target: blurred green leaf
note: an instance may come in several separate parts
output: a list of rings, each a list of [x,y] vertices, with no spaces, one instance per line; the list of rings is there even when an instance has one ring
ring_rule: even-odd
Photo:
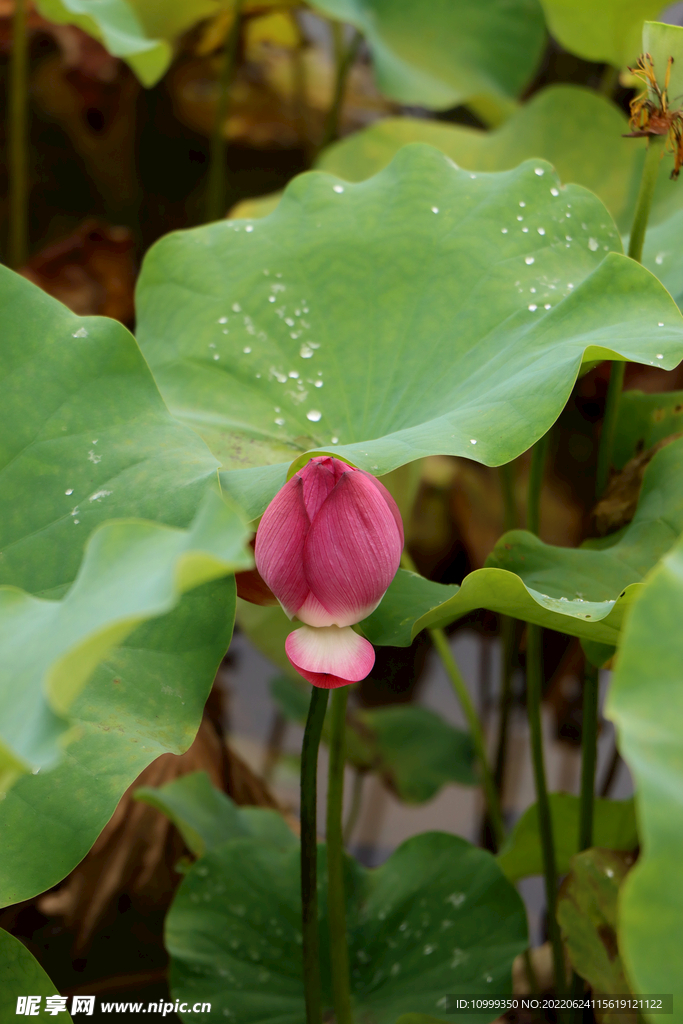
[[[520,817],[497,858],[498,863],[505,874],[511,881],[543,873],[543,863],[539,831],[537,804],[533,804]],[[593,839],[595,847],[604,847],[611,850],[628,851],[635,849],[638,844],[638,837],[633,799],[620,801],[596,798],[593,819]],[[579,818],[579,797],[564,793],[552,793],[549,797],[556,853],[558,874],[564,874],[570,870],[571,858],[578,852]]]
[[[617,470],[622,469],[627,462],[636,455],[648,450],[660,441],[679,433],[683,432],[683,391],[670,391],[658,394],[644,393],[637,390],[631,390],[623,393],[620,401],[613,453],[613,464]]]
[[[683,946],[683,869],[680,853],[683,836],[683,758],[680,751],[683,728],[683,637],[680,626],[683,603],[683,541],[679,543],[653,570],[624,624],[623,636],[605,712],[617,726],[619,748],[634,778],[639,824],[642,840],[641,856],[622,887],[619,903],[618,944],[634,992],[674,993],[674,1022],[683,1020],[683,978],[674,951]]]
[[[5,930],[0,929],[0,1018],[8,1022],[16,1019],[18,998],[29,995],[40,996],[41,1010],[44,1006],[44,997],[59,995],[58,991],[44,970],[23,943]],[[65,1024],[71,1024],[72,1018],[66,1010],[63,1015],[59,1012],[58,1019]],[[39,1016],[45,1016],[42,1011]]]
[[[307,451],[330,451],[378,475],[431,453],[459,454],[491,465],[510,461],[546,431],[566,402],[582,363],[615,356],[673,367],[683,354],[683,319],[662,286],[640,266],[610,250],[621,246],[604,206],[591,194],[575,185],[562,189],[548,165],[534,160],[511,172],[475,175],[457,169],[436,150],[419,145],[403,148],[389,167],[368,182],[349,186],[317,172],[292,181],[275,213],[257,222],[227,221],[165,237],[148,252],[138,288],[138,335],[162,392],[178,416],[196,427],[223,462],[222,484],[252,518],[258,516],[286,477],[287,463],[304,464]]]
[[[571,858],[569,872],[560,889],[557,905],[557,917],[570,961],[575,971],[588,982],[593,992],[608,995],[632,995],[625,977],[617,941],[617,900],[620,887],[634,860],[634,856],[607,849],[592,848],[584,851]],[[628,1024],[633,1014],[597,1010],[595,1015],[600,1024]]]
[[[142,787],[135,790],[134,796],[165,814],[179,830],[188,847],[196,856],[201,857],[230,840],[257,836],[261,842],[268,841],[279,847],[297,844],[296,838],[278,812],[262,808],[240,808],[223,792],[213,786],[206,772],[193,772],[158,788]]]
[[[432,831],[415,837],[402,844],[379,869],[369,870],[348,859],[345,884],[353,1003],[359,1019],[372,1019],[373,1024],[394,1024],[398,1014],[411,1010],[436,1012],[438,1020],[449,1021],[447,995],[484,990],[493,996],[511,993],[511,961],[527,944],[525,910],[516,889],[504,878],[491,855],[454,836]],[[300,867],[298,848],[283,852],[249,840],[235,840],[209,853],[185,876],[166,921],[166,944],[171,956],[171,988],[175,999],[211,1001],[214,1012],[228,1009],[243,1024],[301,1024],[304,1013],[301,953]],[[323,999],[326,1008],[332,1007],[326,901],[325,847],[319,846],[319,862]],[[484,1024],[497,1015],[493,1010],[490,1016],[461,1015],[464,1024]]]
[[[517,97],[531,77],[540,59],[545,39],[542,9],[536,0],[490,0],[485,7],[475,0],[433,0],[427,5],[413,0],[312,0],[312,6],[335,19],[352,24],[363,33],[372,51],[378,86],[385,95],[404,104],[416,104],[439,109],[455,106],[474,96],[489,96],[507,99]]]
[[[658,16],[663,8],[662,0],[601,0],[597,5],[589,0],[540,0],[545,13],[549,31],[564,48],[586,60],[607,63],[619,68],[634,62],[643,49],[642,40],[643,23],[647,19]]]
[[[634,600],[645,575],[668,552],[683,530],[683,440],[673,442],[655,455],[645,471],[636,513],[631,523],[616,534],[573,549],[546,544],[537,537],[520,529],[501,536],[487,561],[487,567],[468,574],[461,586],[437,584],[400,569],[376,611],[360,624],[365,635],[373,644],[407,646],[423,628],[446,625],[477,608],[484,608],[606,645],[616,645],[624,613]]]

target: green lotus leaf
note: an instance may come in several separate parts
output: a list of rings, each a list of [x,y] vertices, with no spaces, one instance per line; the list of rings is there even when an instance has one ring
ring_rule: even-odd
[[[652,58],[655,76],[660,90],[667,89],[670,105],[673,109],[680,108],[683,95],[683,26],[655,21],[645,21],[642,34],[642,51]],[[655,89],[650,88],[650,96],[656,102],[660,101]]]
[[[0,929],[0,1019],[7,1021],[16,1019],[17,1014],[18,998],[30,995],[39,996],[39,1010],[35,1015],[44,1016],[45,1004],[45,997],[58,996],[58,992],[48,976],[31,953],[21,941],[3,929]],[[64,1024],[72,1024],[72,1018],[65,1009],[56,1016]]]
[[[605,712],[616,725],[619,748],[633,776],[636,788],[636,804],[642,843],[640,858],[624,883],[619,898],[618,943],[630,985],[635,992],[673,993],[675,1022],[683,1021],[683,978],[676,957],[670,954],[683,944],[683,870],[680,853],[683,836],[683,761],[681,757],[681,734],[683,730],[683,637],[679,626],[683,600],[683,541],[679,543],[653,570],[625,621],[619,653]]]
[[[659,278],[680,306],[683,302],[683,254],[679,242],[683,228],[683,210],[678,209],[664,217],[647,230],[643,252],[643,264]],[[682,192],[683,180],[669,184],[677,185]]]
[[[520,897],[498,868],[492,855],[455,836],[431,831],[404,842],[379,869],[369,870],[347,860],[346,888],[352,997],[358,1018],[372,1020],[374,1024],[393,1024],[400,1012],[434,1012],[438,1020],[448,1020],[449,995],[483,990],[492,996],[510,994],[512,960],[526,945],[526,917]],[[206,1000],[221,1013],[227,1010],[243,1024],[301,1024],[305,1014],[302,978],[299,850],[281,851],[250,840],[236,840],[206,854],[184,879],[166,921],[166,944],[171,956],[171,987],[174,997],[189,1001]],[[320,846],[319,857],[323,999],[326,1008],[332,1006],[326,904],[325,848]],[[463,1016],[467,1024],[483,1024],[497,1015],[493,1010],[490,1016]]]
[[[190,850],[198,857],[232,839],[254,836],[280,847],[298,845],[298,841],[282,816],[277,811],[256,807],[239,807],[223,792],[214,787],[205,772],[193,772],[158,788],[140,787],[135,792],[134,797],[161,811],[177,826]]]
[[[583,362],[615,357],[673,367],[683,355],[683,321],[673,301],[651,274],[618,253],[621,245],[605,207],[590,193],[576,185],[562,188],[548,164],[533,160],[510,172],[477,175],[460,170],[432,148],[415,144],[400,151],[390,166],[369,181],[349,186],[323,173],[308,173],[292,181],[275,213],[257,222],[228,221],[166,236],[148,252],[138,288],[139,340],[164,397],[176,415],[196,428],[223,462],[222,484],[251,517],[259,516],[288,471],[305,462],[307,451],[330,451],[378,475],[432,453],[458,454],[495,465],[512,460],[546,431],[564,406]]]
[[[661,0],[603,0],[598,4],[593,4],[588,0],[540,0],[542,5],[550,32],[564,48],[586,60],[607,63],[619,68],[634,62],[643,49],[642,38],[643,24],[645,20],[659,15],[663,8]]]
[[[36,772],[57,762],[69,727],[68,717],[71,707],[98,665],[142,623],[174,609],[184,592],[252,564],[245,548],[247,533],[241,521],[218,496],[210,493],[187,532],[143,521],[117,521],[101,525],[89,538],[82,566],[71,588],[61,600],[40,599],[11,586],[0,587],[0,778],[9,781],[18,772]]]
[[[538,819],[538,804],[534,804],[522,814],[497,857],[499,865],[508,878],[515,882],[522,878],[543,873],[543,861]],[[593,815],[593,840],[595,846],[620,851],[632,851],[638,846],[638,837],[633,799],[620,801],[596,798]],[[564,793],[553,793],[549,796],[558,874],[566,874],[570,869],[571,859],[578,851],[580,802],[578,797]]]
[[[683,432],[683,391],[674,391],[655,394],[631,390],[623,393],[620,400],[613,452],[613,463],[616,469],[622,469],[629,460],[642,452],[646,452],[660,441]]]
[[[403,570],[398,572],[377,610],[360,624],[365,635],[374,643],[408,646],[422,628],[446,625],[477,608],[485,608],[602,644],[616,646],[625,610],[633,603],[647,573],[670,550],[683,530],[683,439],[660,449],[646,469],[635,517],[622,531],[603,539],[590,541],[577,549],[551,546],[526,531],[514,530],[501,537],[487,561],[487,566],[466,576],[461,586],[435,583]]]
[[[571,859],[568,874],[561,887],[557,903],[557,917],[566,949],[573,967],[580,976],[589,982],[592,990],[607,995],[630,995],[631,991],[625,977],[617,940],[617,902],[620,888],[634,860],[633,855],[616,853],[613,849],[592,848],[579,853]],[[596,1019],[602,1024],[626,1024],[627,1015],[619,1012],[596,1012]]]
[[[429,5],[419,4],[418,0],[313,0],[312,6],[331,17],[352,24],[363,33],[372,51],[377,83],[384,94],[397,101],[440,109],[454,106],[472,97],[482,96],[506,99],[517,97],[531,77],[540,58],[545,39],[543,16],[538,0],[492,0],[484,7],[475,0],[433,0]]]

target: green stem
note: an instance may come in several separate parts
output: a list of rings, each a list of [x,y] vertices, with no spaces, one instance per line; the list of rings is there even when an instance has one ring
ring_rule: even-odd
[[[537,535],[539,535],[541,494],[549,439],[549,432],[537,441],[532,451],[532,458],[528,483],[526,516],[527,530]]]
[[[348,688],[344,686],[333,690],[331,711],[326,831],[328,880],[328,908],[330,943],[330,959],[336,1024],[353,1024],[353,1016],[350,991],[350,978],[346,923],[346,910],[344,888],[344,853],[342,829],[342,814],[344,783],[346,714]]]
[[[221,70],[218,83],[218,95],[214,122],[210,142],[210,162],[205,203],[205,221],[209,222],[223,218],[226,212],[226,149],[225,126],[229,105],[229,93],[234,74],[241,28],[241,11],[244,0],[235,0],[234,19],[225,42]]]
[[[357,769],[354,774],[351,801],[351,805],[343,831],[344,845],[348,844],[352,835],[358,820],[362,804],[362,791],[366,773]]]
[[[499,710],[500,714],[494,766],[494,784],[500,801],[502,802],[503,794],[504,776],[507,759],[507,752],[510,716],[512,708],[512,682],[519,639],[516,620],[508,616],[501,616],[501,633],[503,644],[503,667],[501,693],[499,703]]]
[[[599,685],[599,670],[586,661],[584,677],[582,735],[582,765],[579,826],[579,852],[592,846],[593,838],[593,821],[597,748],[598,701]]]
[[[541,708],[543,669],[542,631],[539,626],[528,624],[527,639],[527,709],[530,731],[532,757],[537,803],[548,919],[548,929],[552,949],[556,990],[557,995],[562,995],[565,987],[563,950],[555,910],[556,906],[557,874],[555,848],[544,761],[541,716]]]
[[[548,928],[553,957],[556,991],[558,995],[562,995],[565,987],[564,962],[562,943],[556,915],[557,870],[554,839],[544,760],[541,713],[541,707],[544,671],[541,627],[528,623],[527,628],[527,712],[530,730],[531,748],[537,803],[548,919]],[[528,487],[527,506],[527,528],[537,535],[539,531],[541,491],[548,445],[549,433],[545,434],[534,447]]]
[[[636,207],[629,242],[628,257],[642,263],[642,251],[665,141],[665,136],[649,136]],[[620,360],[612,363],[600,441],[596,479],[596,495],[599,499],[607,486],[612,459],[615,434],[625,370],[625,363]]]
[[[515,464],[512,462],[499,466],[499,478],[502,492],[504,516],[503,520],[505,532],[517,528],[518,524],[518,515],[515,497]]]
[[[466,685],[451,652],[444,629],[429,629],[429,634],[450,679],[467,721],[470,731],[480,769],[482,786],[489,818],[493,831],[497,849],[500,848],[505,838],[505,829],[497,793],[487,756],[483,729]],[[409,554],[404,550],[401,559],[402,564],[413,573],[417,571]]]
[[[329,693],[327,690],[313,686],[303,740],[301,760],[301,870],[303,975],[306,1010],[306,1024],[321,1024],[322,1007],[319,952],[317,886],[317,767],[318,753]]]
[[[8,145],[9,153],[9,232],[8,258],[10,266],[16,269],[24,265],[28,257],[28,155],[27,132],[28,90],[27,78],[28,58],[28,40],[26,28],[26,0],[15,0],[13,23],[13,38],[10,64]]]
[[[338,22],[333,22],[334,44],[336,64],[336,73],[334,90],[332,102],[326,118],[320,147],[321,151],[337,138],[342,110],[349,73],[355,62],[362,37],[356,29],[348,45],[344,46],[344,26]]]

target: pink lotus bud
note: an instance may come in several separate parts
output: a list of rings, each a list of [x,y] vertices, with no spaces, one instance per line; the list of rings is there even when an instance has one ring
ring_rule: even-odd
[[[398,507],[382,484],[369,474],[330,456],[314,457],[284,485],[266,509],[257,532],[255,554],[257,569],[290,618],[296,616],[307,626],[290,635],[285,646],[291,662],[304,677],[318,686],[337,686],[363,678],[371,670],[375,655],[370,644],[348,628],[370,614],[377,606],[398,569],[403,543],[403,530]]]

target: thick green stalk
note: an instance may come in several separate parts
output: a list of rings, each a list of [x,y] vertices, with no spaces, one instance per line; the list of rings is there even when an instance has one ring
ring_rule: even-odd
[[[350,991],[350,979],[346,921],[346,909],[344,887],[344,852],[342,828],[342,814],[344,783],[346,714],[348,688],[344,686],[333,690],[331,711],[326,831],[328,878],[328,908],[330,943],[330,958],[335,1016],[336,1024],[353,1024],[353,1016]]]
[[[597,668],[586,661],[584,677],[582,736],[582,763],[579,830],[579,852],[592,846],[593,821],[595,786],[595,776],[597,756],[597,739],[599,672]]]
[[[354,773],[351,802],[351,806],[343,830],[343,837],[345,845],[348,844],[352,835],[358,820],[362,803],[362,794],[366,773],[364,770],[356,769]]]
[[[28,145],[27,134],[28,90],[27,82],[28,64],[28,40],[26,28],[26,0],[15,0],[13,23],[12,49],[10,63],[8,144],[9,168],[9,221],[8,262],[14,269],[24,265],[28,257]]]
[[[301,765],[301,871],[303,976],[306,1010],[306,1024],[321,1024],[322,1009],[319,951],[317,885],[317,769],[318,753],[329,693],[327,690],[313,686],[302,746]]]
[[[225,124],[228,112],[230,87],[233,79],[241,28],[241,11],[244,0],[235,0],[234,19],[225,42],[218,86],[218,93],[215,118],[210,141],[210,161],[205,202],[205,221],[209,222],[223,218],[226,212],[226,149]]]
[[[321,151],[338,137],[341,115],[346,89],[349,74],[355,62],[362,36],[356,29],[347,46],[344,41],[344,26],[338,22],[332,22],[336,65],[336,72],[333,98],[326,119],[320,146]]]
[[[556,916],[557,873],[555,847],[545,769],[542,732],[541,707],[544,671],[541,627],[528,623],[527,628],[527,712],[530,730],[531,748],[538,812],[548,919],[548,928],[553,957],[556,991],[559,996],[564,992],[565,984],[563,948]],[[548,444],[548,433],[534,447],[528,487],[527,506],[527,528],[538,535],[540,522],[540,501]]]
[[[497,793],[487,756],[483,729],[466,685],[451,652],[444,629],[430,629],[429,634],[452,684],[466,718],[472,738],[479,766],[486,805],[497,848],[500,848],[505,838],[505,829]],[[413,572],[417,571],[410,555],[404,550],[400,560],[405,567]]]
[[[638,262],[642,262],[642,251],[661,159],[665,143],[665,136],[649,136],[639,191],[629,242],[628,256]],[[598,498],[603,494],[608,482],[612,458],[616,426],[626,364],[620,360],[612,363],[600,441],[596,479],[596,494]]]
[[[548,921],[548,930],[552,949],[556,992],[559,996],[564,993],[565,983],[563,949],[556,914],[557,874],[555,847],[546,779],[542,737],[541,710],[543,671],[542,631],[539,626],[528,624],[527,635],[527,709],[530,731],[532,759],[536,792]]]

